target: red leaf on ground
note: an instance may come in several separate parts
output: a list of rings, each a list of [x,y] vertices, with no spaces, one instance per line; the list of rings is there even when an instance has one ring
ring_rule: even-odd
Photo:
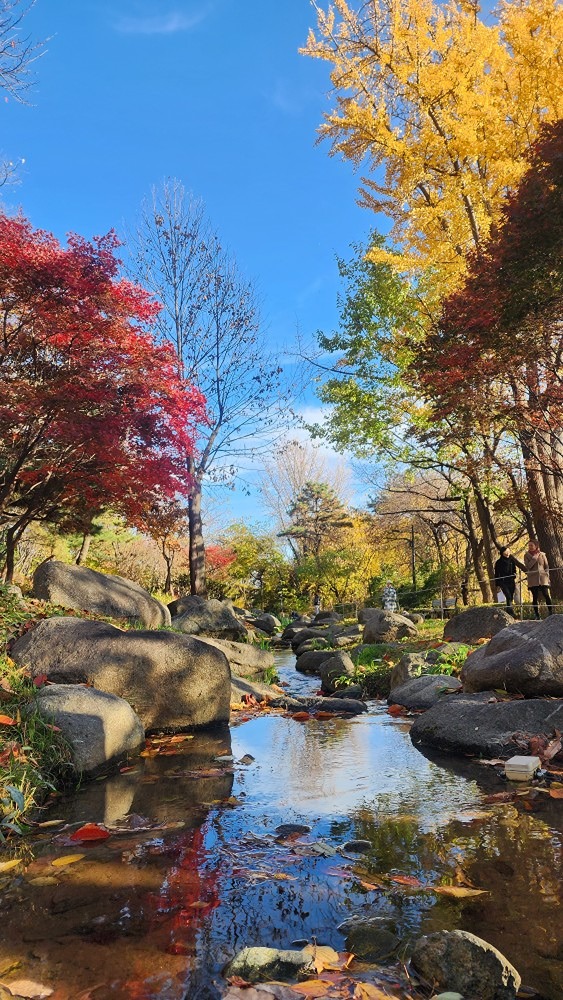
[[[6,715],[0,715],[0,725],[12,726],[17,724],[15,719]]]
[[[33,683],[36,687],[40,687],[44,685],[48,682],[48,677],[46,673],[41,673],[34,678]]]

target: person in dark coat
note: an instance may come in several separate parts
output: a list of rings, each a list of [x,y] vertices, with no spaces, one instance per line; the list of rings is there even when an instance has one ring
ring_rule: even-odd
[[[496,587],[503,593],[506,599],[506,610],[513,614],[513,603],[516,584],[516,578],[517,564],[507,545],[500,549],[500,555],[494,566],[494,578]]]

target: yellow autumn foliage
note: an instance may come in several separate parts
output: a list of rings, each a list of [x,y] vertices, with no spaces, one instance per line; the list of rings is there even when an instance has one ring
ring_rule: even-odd
[[[498,218],[503,197],[517,184],[525,168],[524,156],[537,135],[541,121],[563,117],[563,8],[554,0],[502,0],[494,16],[484,17],[470,0],[440,4],[430,0],[358,0],[358,12],[344,0],[335,0],[326,11],[317,6],[318,31],[311,30],[303,53],[329,62],[337,106],[326,115],[320,133],[331,140],[332,150],[368,170],[361,191],[362,203],[392,219],[391,239],[401,252],[400,267],[431,274],[435,293],[441,295],[455,287],[464,273],[467,253],[480,245]],[[373,259],[400,260],[391,253],[376,250]]]

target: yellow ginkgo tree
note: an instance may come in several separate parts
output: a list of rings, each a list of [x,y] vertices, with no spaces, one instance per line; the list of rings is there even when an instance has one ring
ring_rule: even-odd
[[[332,142],[332,154],[341,154],[363,170],[361,202],[392,219],[391,240],[401,255],[401,268],[429,276],[438,298],[456,286],[464,272],[468,253],[480,247],[499,215],[503,198],[518,182],[525,169],[524,156],[536,137],[541,121],[563,117],[563,9],[556,0],[503,0],[492,15],[483,16],[477,5],[466,0],[440,4],[432,0],[356,0],[357,11],[345,0],[335,0],[326,11],[316,5],[318,27],[310,31],[304,53],[330,62],[336,105],[326,116],[320,132]],[[394,254],[379,248],[372,250],[373,260],[393,259]]]

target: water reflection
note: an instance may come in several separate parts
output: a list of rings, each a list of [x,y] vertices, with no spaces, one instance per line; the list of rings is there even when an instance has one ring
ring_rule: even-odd
[[[562,827],[560,803],[542,797],[528,814],[522,804],[482,805],[485,794],[502,788],[495,771],[464,760],[424,756],[412,747],[405,724],[394,722],[380,705],[363,717],[302,722],[277,716],[258,717],[228,732],[199,736],[182,746],[179,755],[141,760],[134,770],[88,786],[70,802],[57,805],[55,814],[72,822],[129,823],[131,828],[102,843],[78,848],[85,860],[57,870],[50,862],[77,847],[57,842],[49,830],[34,840],[35,862],[0,895],[3,940],[0,944],[1,979],[28,977],[54,987],[53,1000],[75,1000],[94,986],[93,1000],[213,1000],[223,995],[222,966],[240,948],[252,945],[287,947],[302,937],[343,949],[346,935],[338,928],[348,916],[378,917],[405,950],[413,937],[436,929],[460,927],[475,932],[500,948],[522,973],[525,982],[549,1000],[563,1000],[563,934],[561,926]],[[428,885],[472,883],[488,893],[468,900],[451,899],[383,878],[390,873]],[[300,843],[275,841],[276,826],[293,821],[312,827]],[[363,855],[349,855],[342,847],[351,839],[369,840],[370,849]],[[234,763],[221,764],[216,757],[232,752]],[[163,830],[142,830],[142,824],[160,823]],[[247,753],[256,759],[248,765],[239,762]]]

